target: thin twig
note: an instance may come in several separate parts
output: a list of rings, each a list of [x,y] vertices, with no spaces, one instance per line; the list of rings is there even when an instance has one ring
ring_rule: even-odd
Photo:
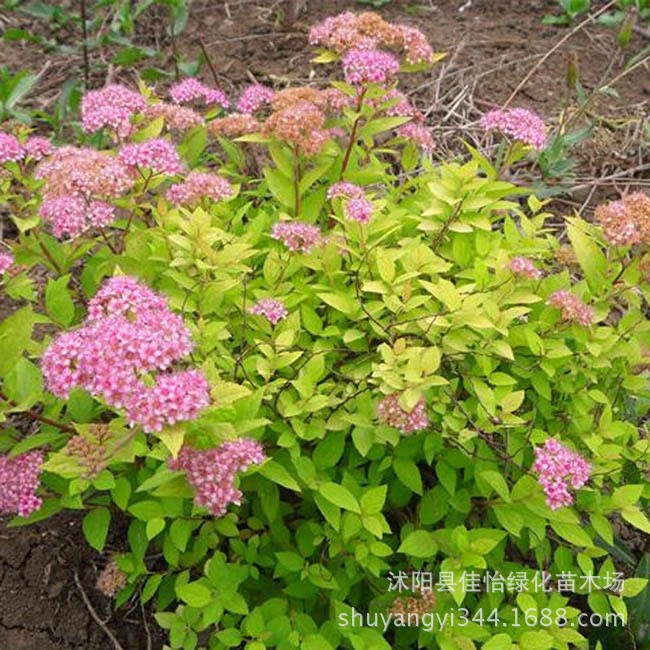
[[[513,91],[502,106],[505,110],[512,101],[535,73],[563,44],[579,31],[613,6],[616,0],[611,0],[595,13],[590,15],[584,20],[571,30],[550,49],[546,53],[531,69]]]
[[[215,84],[218,86],[220,82],[216,69],[207,51],[205,44],[202,39],[202,38],[197,36],[196,41],[199,45],[202,52],[205,60],[209,68]]]
[[[82,42],[84,77],[84,86],[87,91],[89,88],[89,83],[90,73],[88,49],[87,36],[87,17],[85,0],[80,0],[82,31],[83,44]]]
[[[76,434],[77,432],[72,426],[61,423],[41,415],[30,410],[26,411],[22,411],[21,413],[33,420],[36,421],[53,426],[63,431]],[[12,400],[0,389],[0,398],[12,407],[16,407],[19,405]]]
[[[83,601],[90,615],[101,628],[109,638],[113,644],[115,650],[125,650],[111,631],[107,627],[105,623],[101,619],[92,605],[80,581],[78,573],[75,568],[74,573],[74,579]]]

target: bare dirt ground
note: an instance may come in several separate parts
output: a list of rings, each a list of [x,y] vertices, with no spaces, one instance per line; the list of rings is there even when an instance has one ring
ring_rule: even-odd
[[[544,26],[542,17],[557,10],[555,2],[548,0],[394,0],[380,10],[387,18],[420,27],[439,51],[448,52],[445,60],[431,71],[409,79],[409,92],[427,115],[438,142],[438,155],[449,156],[461,150],[460,140],[473,137],[480,114],[507,101],[533,67],[573,28]],[[127,606],[114,613],[110,601],[95,589],[97,572],[107,561],[86,546],[80,530],[80,517],[68,513],[29,528],[5,529],[0,532],[0,647],[15,650],[108,650],[115,647],[91,614],[91,609],[127,650],[161,649],[162,637],[147,614]],[[598,198],[650,185],[650,155],[647,131],[650,90],[650,67],[647,61],[625,75],[625,62],[649,45],[648,36],[637,32],[623,53],[616,46],[616,31],[592,22],[567,39],[530,77],[511,102],[537,111],[552,124],[576,107],[576,99],[566,82],[569,62],[587,93],[616,77],[615,91],[590,103],[582,116],[593,124],[593,136],[576,151],[578,165],[573,190],[554,204],[559,209],[583,208],[588,213]],[[231,92],[254,79],[277,87],[314,81],[329,71],[310,62],[313,54],[307,43],[308,27],[325,17],[348,9],[360,11],[372,8],[351,0],[309,0],[305,3],[282,0],[196,0],[191,3],[187,29],[171,44],[160,7],[154,7],[138,21],[136,41],[139,45],[156,46],[164,52],[161,68],[173,69],[174,46],[180,57],[196,58],[204,47],[212,66],[203,66],[202,77],[211,82],[214,74],[222,88]],[[0,60],[14,72],[24,67],[42,75],[33,103],[35,107],[51,108],[64,81],[72,75],[83,77],[82,51],[44,53],[27,42],[0,43]],[[91,51],[91,87],[101,87],[108,78],[132,81],[136,73],[108,65],[112,54],[111,47]],[[0,9],[0,28],[17,27],[43,33],[49,28],[32,17]],[[61,42],[78,46],[79,34],[73,29],[63,29],[54,34]],[[116,537],[112,546],[119,551],[125,542]],[[68,6],[67,2],[50,2],[55,5]],[[593,2],[596,10],[605,3]]]

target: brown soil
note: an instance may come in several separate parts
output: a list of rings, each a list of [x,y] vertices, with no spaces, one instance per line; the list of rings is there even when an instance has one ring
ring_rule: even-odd
[[[95,588],[101,558],[85,544],[80,527],[80,517],[74,514],[65,514],[27,528],[2,528],[0,536],[0,647],[12,650],[111,650],[115,646],[91,615],[75,579],[76,573],[94,611],[116,637],[125,650],[160,649],[163,643],[162,635],[152,620],[144,621],[142,612],[137,604],[132,611],[113,612],[112,602]]]
[[[465,137],[482,112],[503,103],[534,63],[566,33],[568,28],[543,26],[543,15],[556,11],[556,2],[540,0],[394,0],[380,10],[387,18],[416,25],[426,32],[437,50],[448,52],[446,60],[431,72],[410,79],[410,89],[435,130],[443,152],[457,150],[459,138]],[[87,547],[81,534],[79,516],[66,514],[27,529],[2,529],[0,544],[0,647],[15,650],[110,650],[114,646],[89,613],[75,581],[75,570],[97,613],[127,650],[161,649],[161,634],[150,620],[150,647],[140,610],[111,612],[111,603],[95,589],[97,567],[106,561]],[[253,79],[279,86],[308,81],[323,74],[323,68],[309,63],[312,56],[306,37],[310,24],[346,9],[361,10],[372,7],[349,0],[307,0],[277,0],[194,0],[187,30],[175,40],[178,53],[195,59],[201,50],[197,38],[202,40],[221,86],[230,92]],[[618,170],[642,166],[649,162],[648,143],[637,132],[648,112],[650,73],[642,66],[615,85],[619,96],[609,95],[591,106],[597,125],[594,138],[580,150],[579,175],[585,178],[606,176]],[[576,34],[538,70],[512,103],[536,110],[553,122],[561,109],[574,100],[566,86],[567,61],[576,61],[581,82],[587,91],[594,89],[611,62],[610,79],[622,71],[626,60],[648,44],[642,35],[634,37],[623,55],[616,48],[616,31],[594,24]],[[51,106],[64,80],[72,73],[82,76],[82,54],[42,53],[36,46],[22,42],[0,43],[0,59],[14,71],[26,67],[44,74],[33,102],[39,106]],[[171,41],[164,31],[162,8],[154,5],[136,27],[138,44],[161,47],[167,56],[166,69],[173,69]],[[96,65],[110,60],[110,49],[91,52],[92,86],[102,86],[107,77],[131,79],[134,72]],[[45,34],[48,27],[30,17],[0,9],[0,26],[18,27]],[[605,185],[607,191],[621,191],[648,181],[648,168]],[[78,43],[79,35],[67,28],[56,36],[70,44]],[[579,206],[585,198],[577,192],[573,197]],[[212,73],[205,65],[202,74],[208,81]],[[50,2],[59,6],[70,6],[65,2]]]

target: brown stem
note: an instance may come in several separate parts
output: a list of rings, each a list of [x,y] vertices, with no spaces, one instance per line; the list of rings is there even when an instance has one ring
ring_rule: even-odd
[[[179,60],[177,47],[174,29],[174,20],[173,7],[170,3],[169,9],[170,21],[170,35],[175,76],[175,80],[178,81],[180,78],[178,63],[178,59]]]
[[[40,238],[40,234],[37,230],[36,235],[38,241],[39,247],[42,252],[46,258],[51,264],[54,268],[58,275],[62,275],[63,271],[58,263],[54,258]]]
[[[300,163],[300,158],[298,146],[296,145],[294,149],[294,188],[294,216],[298,218],[300,211],[301,204],[300,187],[301,174]]]
[[[87,38],[87,19],[86,4],[85,0],[80,0],[82,34],[83,41],[82,44],[84,79],[84,86],[87,91],[89,88],[89,79],[90,73]]]
[[[24,411],[23,414],[33,420],[41,422],[55,427],[63,431],[76,434],[76,430],[71,426],[56,421],[32,411]],[[0,389],[0,398],[12,407],[18,406],[18,404],[12,400]]]
[[[361,120],[361,111],[363,103],[363,99],[365,95],[366,90],[365,88],[360,91],[358,99],[356,110],[358,114],[353,124],[350,136],[350,140],[344,156],[340,177],[341,180],[348,166],[353,146],[355,145],[358,128]]]
[[[219,80],[217,72],[211,59],[207,51],[207,49],[201,37],[197,37],[196,40],[201,50],[207,64],[209,68],[214,81],[215,85],[219,85]]]
[[[111,242],[106,233],[103,227],[100,227],[99,230],[101,236],[113,254],[117,254],[117,250]]]

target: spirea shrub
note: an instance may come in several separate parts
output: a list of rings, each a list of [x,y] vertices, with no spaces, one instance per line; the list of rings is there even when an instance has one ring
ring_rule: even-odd
[[[8,126],[0,137],[1,193],[20,235],[0,248],[1,292],[14,308],[0,326],[1,510],[18,514],[9,525],[24,525],[68,509],[81,511],[87,542],[102,554],[110,531],[116,536],[99,584],[123,606],[135,599],[152,607],[173,648],[326,649],[434,648],[588,648],[589,627],[579,625],[581,613],[642,617],[630,600],[646,587],[624,544],[636,534],[648,535],[648,371],[650,364],[648,198],[635,193],[599,209],[595,225],[574,213],[559,223],[530,191],[509,181],[509,165],[543,147],[546,129],[537,116],[513,111],[486,116],[487,140],[499,140],[499,163],[469,145],[466,161],[440,161],[430,153],[434,140],[421,114],[395,86],[402,74],[431,65],[438,59],[417,29],[390,24],[375,15],[345,13],[313,28],[310,41],[323,47],[316,60],[342,72],[330,85],[275,88],[252,86],[236,97],[191,78],[158,95],[149,87],[110,86],[86,94],[76,140],[52,143]],[[591,576],[572,585],[532,588],[538,577]],[[422,616],[420,626],[406,622],[408,613]],[[371,621],[392,615],[391,626]]]

